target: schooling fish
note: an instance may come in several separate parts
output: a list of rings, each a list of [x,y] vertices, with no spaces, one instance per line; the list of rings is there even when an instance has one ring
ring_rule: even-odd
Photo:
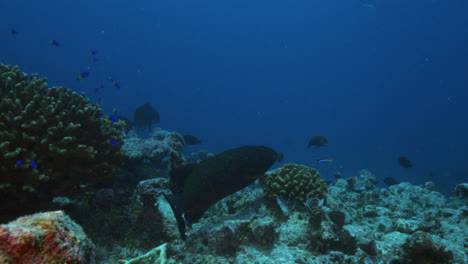
[[[90,75],[90,72],[86,71],[81,73],[76,77],[76,80],[80,80],[86,78]]]
[[[278,158],[278,153],[269,147],[261,146],[245,146],[232,149],[206,159],[198,163],[192,163],[180,168],[172,168],[170,175],[170,188],[174,195],[166,197],[170,203],[176,217],[182,237],[185,238],[185,223],[192,223],[199,220],[207,209],[213,204],[227,196],[240,190],[262,177]]]
[[[91,49],[89,53],[89,54],[93,56],[97,54],[98,53],[96,49]]]
[[[93,56],[91,59],[91,62],[96,62],[100,59],[96,56]]]
[[[14,29],[10,29],[9,32],[10,35],[15,35],[19,33]]]
[[[57,47],[60,46],[59,42],[55,40],[50,40],[49,43],[53,46]]]
[[[118,146],[120,145],[118,141],[114,140],[110,140],[109,143],[113,145]]]

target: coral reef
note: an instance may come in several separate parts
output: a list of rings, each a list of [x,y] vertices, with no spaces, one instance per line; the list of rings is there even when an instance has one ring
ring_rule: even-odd
[[[115,176],[114,171],[121,164],[118,144],[122,139],[120,132],[113,124],[104,124],[100,107],[95,104],[91,104],[84,96],[62,87],[47,88],[46,78],[40,78],[35,74],[25,74],[15,67],[0,64],[0,169],[2,176],[0,180],[0,195],[3,201],[10,199],[15,199],[33,207],[37,206],[36,201],[46,202],[53,196],[72,193],[79,190],[78,186],[107,185],[113,182]],[[6,214],[17,209],[8,207],[8,203],[1,202],[0,209]],[[18,217],[18,212],[12,214]],[[111,139],[114,144],[110,144]]]
[[[154,247],[167,243],[167,252],[165,258],[168,264],[177,263],[253,263],[264,264],[276,262],[309,264],[328,263],[368,264],[389,263],[396,264],[419,263],[449,263],[458,264],[467,263],[467,217],[463,210],[464,206],[459,199],[447,200],[428,183],[417,187],[405,182],[381,189],[375,185],[375,177],[370,171],[362,170],[356,176],[346,179],[339,179],[329,186],[326,199],[316,199],[305,206],[298,206],[288,214],[281,213],[259,182],[255,183],[217,202],[208,208],[199,221],[186,228],[187,241],[181,241],[174,215],[166,199],[170,195],[168,179],[162,177],[142,181],[136,188],[133,196],[128,196],[134,205],[126,209],[127,216],[111,215],[105,218],[89,214],[89,220],[95,222],[99,238],[96,242],[97,262],[104,264],[126,263],[123,259],[132,263],[154,263],[160,255],[160,250],[150,251]],[[104,232],[105,228],[111,228],[114,233]],[[431,256],[431,260],[424,257]]]
[[[292,164],[286,164],[281,168],[277,169],[272,172],[268,173],[264,181],[264,188],[267,195],[271,198],[291,199],[300,202],[304,202],[310,198],[324,199],[328,188],[317,170],[302,165]]]
[[[362,170],[358,176],[346,180],[340,178],[330,187],[327,200],[328,206],[332,208],[341,208],[345,212],[347,219],[344,228],[350,232],[357,240],[360,245],[368,243],[373,239],[375,243],[377,254],[361,257],[370,263],[408,263],[427,263],[407,261],[418,253],[420,244],[415,243],[425,236],[419,234],[427,234],[425,241],[437,243],[425,248],[425,254],[432,254],[444,257],[436,263],[465,263],[467,259],[466,250],[462,249],[468,234],[466,229],[467,219],[457,203],[448,203],[443,195],[435,190],[432,183],[426,183],[420,186],[415,186],[405,182],[385,188],[377,188],[374,184],[376,177],[366,170]],[[358,184],[366,188],[355,188],[357,182],[365,182],[369,184]],[[355,256],[360,256],[360,252],[368,254],[360,249]],[[437,250],[444,247],[443,254]]]
[[[26,264],[59,264],[63,263],[72,264],[81,264],[94,263],[94,244],[89,240],[81,227],[70,219],[63,211],[51,211],[22,217],[5,225],[0,225],[0,262],[6,264],[13,264],[17,263]]]
[[[364,263],[368,264],[387,263],[422,263],[413,260],[421,253],[431,256],[441,263],[453,263],[461,264],[467,262],[466,239],[468,235],[466,228],[467,220],[458,204],[448,204],[443,196],[431,188],[431,184],[416,186],[403,182],[386,189],[378,188],[374,183],[376,178],[370,171],[362,170],[358,175],[347,180],[339,179],[329,187],[325,203],[317,203],[313,209],[298,206],[290,215],[277,214],[269,204],[265,189],[251,186],[225,198],[211,207],[200,221],[189,229],[186,243],[175,240],[170,243],[173,250],[167,263],[271,263],[275,262],[312,264],[319,263]]]

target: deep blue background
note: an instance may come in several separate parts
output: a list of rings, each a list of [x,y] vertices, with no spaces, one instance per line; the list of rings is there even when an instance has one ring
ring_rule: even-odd
[[[286,161],[319,167],[326,176],[337,170],[349,177],[364,168],[370,169],[379,179],[389,176],[419,184],[428,180],[434,181],[449,195],[455,183],[468,180],[468,0],[412,0],[246,0],[224,1],[207,0],[75,1],[17,1],[0,2],[0,62],[19,65],[23,71],[49,77],[49,85],[60,85],[85,92],[95,101],[101,97],[104,110],[109,114],[116,107],[121,114],[131,117],[135,108],[149,101],[161,112],[161,128],[197,135],[205,142],[202,146],[189,147],[188,151],[203,149],[216,153],[229,148],[249,144],[265,144],[285,153]],[[315,135],[323,135],[329,138],[330,146],[319,150],[306,148],[308,140]],[[413,169],[402,169],[395,160],[401,155],[409,156],[415,165]],[[89,49],[98,49],[100,61],[91,63]],[[77,82],[76,75],[87,70],[91,71],[91,77]],[[335,158],[333,164],[316,164],[316,158]],[[108,82],[109,75],[122,86],[119,91]],[[53,38],[62,44],[55,48],[47,42]],[[102,84],[106,87],[95,95],[93,89]],[[20,33],[14,36],[7,33],[12,27]]]

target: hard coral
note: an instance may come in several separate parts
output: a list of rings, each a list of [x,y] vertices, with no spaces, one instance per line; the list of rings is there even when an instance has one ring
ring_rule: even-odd
[[[25,203],[46,197],[68,193],[80,185],[108,184],[112,182],[114,177],[113,172],[120,163],[120,147],[115,144],[110,144],[110,140],[121,141],[122,137],[118,129],[103,121],[101,109],[97,104],[91,104],[87,98],[68,89],[61,87],[47,88],[46,78],[40,78],[35,74],[28,75],[22,72],[16,67],[0,64],[0,170],[2,175],[0,179],[0,195],[2,199],[0,209],[8,205],[5,201],[9,199],[21,199]]]
[[[267,175],[264,184],[264,188],[267,195],[271,198],[289,198],[295,201],[303,202],[310,198],[324,199],[327,191],[327,186],[317,170],[302,165],[292,164],[286,164],[281,168],[277,169]]]
[[[25,264],[45,264],[58,263],[76,264],[93,263],[94,253],[94,245],[86,236],[81,227],[73,221],[61,211],[53,211],[22,217],[5,225],[0,225],[0,259],[1,263],[10,264],[18,263]]]

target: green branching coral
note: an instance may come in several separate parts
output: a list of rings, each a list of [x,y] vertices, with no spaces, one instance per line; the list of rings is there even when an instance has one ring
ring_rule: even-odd
[[[291,199],[295,201],[303,202],[310,198],[324,199],[327,191],[327,187],[317,170],[302,165],[292,164],[286,164],[281,168],[277,169],[267,175],[264,182],[264,189],[267,195],[271,198]]]
[[[110,184],[114,179],[114,171],[120,163],[120,146],[116,144],[110,144],[110,140],[122,142],[122,136],[120,132],[114,125],[104,122],[100,107],[96,104],[91,104],[87,98],[68,89],[60,87],[47,88],[46,78],[40,78],[35,74],[27,74],[20,72],[18,68],[0,64],[0,193],[1,197],[8,195],[13,197],[36,196],[68,195],[74,189],[81,185]]]

